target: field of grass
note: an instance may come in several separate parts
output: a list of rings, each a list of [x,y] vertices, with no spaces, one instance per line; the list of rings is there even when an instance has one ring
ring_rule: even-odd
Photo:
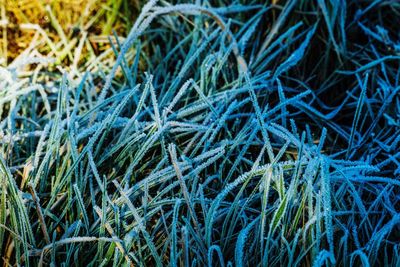
[[[0,263],[4,266],[340,266],[400,266],[400,33],[400,2],[387,0],[176,0],[172,1],[86,0],[3,0],[0,5]]]

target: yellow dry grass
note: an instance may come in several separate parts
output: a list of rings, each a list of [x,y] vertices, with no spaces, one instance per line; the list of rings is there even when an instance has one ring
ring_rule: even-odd
[[[66,66],[76,66],[94,59],[103,52],[110,48],[108,37],[114,29],[119,36],[124,36],[129,29],[139,7],[138,1],[124,0],[0,0],[0,64],[4,66],[10,63],[19,56],[35,55],[49,56]]]

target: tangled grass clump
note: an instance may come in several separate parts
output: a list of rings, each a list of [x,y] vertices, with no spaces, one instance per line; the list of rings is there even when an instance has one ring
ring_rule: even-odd
[[[20,57],[0,71],[1,156],[0,249],[4,265],[119,266],[246,266],[399,265],[400,108],[399,61],[400,38],[395,29],[400,22],[400,4],[390,1],[317,0],[313,1],[292,0],[267,2],[253,0],[237,1],[225,6],[222,0],[187,3],[151,0],[143,6],[129,33],[123,41],[114,33],[112,68],[101,65],[102,57],[95,61],[96,67],[78,75],[62,70],[48,72],[46,65],[56,64],[47,57]]]

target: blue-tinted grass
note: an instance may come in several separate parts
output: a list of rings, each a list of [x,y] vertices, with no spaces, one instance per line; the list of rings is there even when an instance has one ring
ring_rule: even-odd
[[[0,251],[5,265],[102,266],[292,266],[353,265],[374,266],[399,264],[399,244],[400,104],[399,38],[396,27],[399,23],[400,5],[394,2],[366,1],[275,1],[271,4],[253,0],[227,5],[220,1],[169,2],[152,0],[143,6],[127,36],[119,36],[113,31],[111,48],[89,64],[78,66],[79,75],[66,65],[54,71],[54,62],[35,53],[0,68],[1,189],[0,204]],[[114,10],[110,19],[119,19]]]

